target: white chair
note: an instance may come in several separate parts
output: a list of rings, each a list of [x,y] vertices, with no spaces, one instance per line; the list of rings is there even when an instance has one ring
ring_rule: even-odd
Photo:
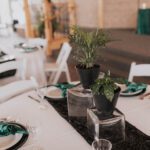
[[[46,74],[47,73],[51,73],[50,79],[49,82],[53,84],[56,84],[58,81],[62,72],[65,72],[67,79],[68,82],[72,81],[71,80],[69,71],[67,63],[68,58],[72,49],[72,47],[68,44],[70,43],[65,42],[67,43],[64,43],[61,49],[57,59],[55,63],[47,63],[45,67]]]
[[[3,73],[10,70],[16,70],[16,74],[12,77],[8,77],[6,78],[0,79],[0,86],[4,85],[17,80],[21,80],[19,79],[24,80],[25,78],[25,70],[26,66],[25,65],[24,60],[18,60],[14,61],[10,61],[5,63],[0,64],[0,73]]]
[[[143,76],[149,76],[150,78],[150,64],[137,64],[134,62],[132,62],[130,69],[128,80],[128,81],[132,82],[133,81],[133,77],[136,76],[138,77]]]

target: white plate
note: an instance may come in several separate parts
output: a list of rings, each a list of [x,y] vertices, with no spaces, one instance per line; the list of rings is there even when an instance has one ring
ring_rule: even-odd
[[[22,46],[22,48],[27,48],[32,49],[36,47],[36,46],[30,43],[23,43]]]
[[[56,87],[50,86],[52,87],[48,87],[46,93],[46,97],[53,99],[59,99],[57,100],[62,99],[64,98],[62,95],[62,90]],[[70,82],[70,84],[74,84],[75,85],[81,82],[77,81],[74,81],[76,82]]]
[[[21,134],[14,134],[16,135],[11,135],[3,137],[0,137],[0,150],[5,150],[13,146],[14,145],[19,141],[21,140],[19,139],[21,139],[23,135]]]
[[[27,49],[21,49],[21,52],[26,53],[28,53],[33,52],[39,50],[36,48],[31,48]]]
[[[46,96],[46,97],[54,99],[59,99],[63,98],[62,95],[62,91],[58,88],[54,87],[50,87],[47,89]]]
[[[137,90],[139,91],[125,93],[121,92],[120,95],[123,96],[135,96],[141,93],[142,93],[143,89],[141,90]]]
[[[16,58],[12,55],[5,55],[1,57],[0,58],[0,62],[2,62],[15,59]]]

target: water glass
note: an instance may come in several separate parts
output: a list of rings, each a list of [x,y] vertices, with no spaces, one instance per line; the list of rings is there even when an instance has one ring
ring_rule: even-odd
[[[95,140],[92,144],[92,150],[111,150],[112,149],[112,145],[111,142],[105,139],[97,139],[99,140]]]

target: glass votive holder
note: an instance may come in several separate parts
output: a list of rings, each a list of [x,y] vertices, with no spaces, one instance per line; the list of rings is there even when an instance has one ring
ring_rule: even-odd
[[[116,108],[115,110],[111,116],[104,118],[102,114],[97,109],[93,108],[94,109],[87,109],[87,123],[88,131],[91,136],[96,139],[106,139],[110,141],[114,144],[121,142],[125,140],[125,119],[124,114],[123,114],[119,111]]]
[[[110,141],[105,139],[97,139],[99,140],[95,140],[92,144],[92,150],[111,150],[112,149],[112,145]]]
[[[82,85],[78,85],[80,86],[77,86],[73,88],[67,90],[67,101],[68,111],[68,115],[70,118],[73,117],[79,118],[80,117],[85,117],[86,119],[87,115],[87,108],[92,108],[93,106],[93,99],[91,91],[86,89],[87,90],[83,89]]]

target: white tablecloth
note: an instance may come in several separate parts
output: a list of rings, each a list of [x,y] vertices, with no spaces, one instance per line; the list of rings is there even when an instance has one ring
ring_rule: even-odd
[[[119,97],[117,105],[117,108],[122,111],[125,115],[126,120],[130,123],[136,127],[144,133],[150,136],[150,118],[149,120],[150,116],[150,99],[148,99],[140,100],[139,96],[134,96],[136,97]],[[150,85],[147,90],[148,91],[150,91]]]
[[[21,95],[14,98],[0,105],[0,118],[8,117],[12,119],[13,120],[17,120],[23,124],[27,124],[27,125],[35,128],[36,132],[37,133],[30,134],[29,138],[24,146],[27,146],[26,150],[36,150],[38,149],[33,147],[36,146],[42,148],[39,150],[91,150],[91,146],[76,132],[74,128],[57,113],[51,105],[50,105],[45,101],[46,105],[47,104],[48,108],[44,109],[41,109],[39,103],[29,98],[28,99],[28,95],[36,96],[35,92],[33,91]]]
[[[25,66],[24,70],[26,67],[25,74],[26,79],[28,79],[32,76],[34,76],[40,84],[41,84],[45,83],[46,79],[45,78],[44,64],[45,58],[45,52],[41,50],[34,51],[29,53],[25,53],[21,51],[22,50],[18,48],[14,48],[15,43],[16,44],[19,44],[21,42],[25,42],[25,40],[21,39],[16,40],[18,39],[13,38],[9,37],[11,38],[1,40],[0,43],[0,50],[1,50],[10,55],[16,56],[14,57],[19,60],[20,58],[21,60],[24,59],[25,61]]]

